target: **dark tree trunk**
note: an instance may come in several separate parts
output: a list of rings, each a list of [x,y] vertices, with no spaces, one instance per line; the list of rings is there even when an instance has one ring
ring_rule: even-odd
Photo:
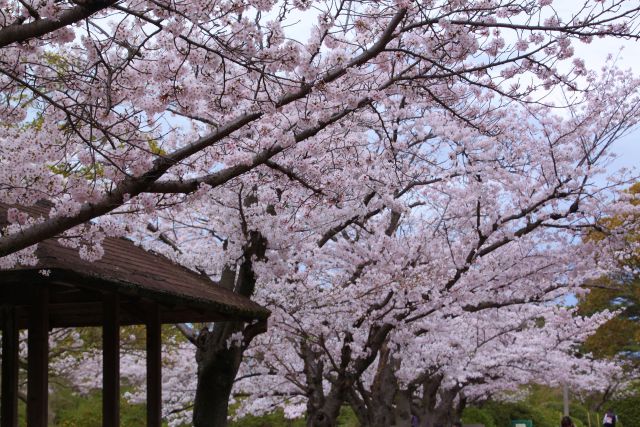
[[[348,395],[348,401],[358,418],[359,423],[364,427],[411,427],[413,417],[417,417],[417,425],[421,427],[448,427],[459,420],[466,403],[461,386],[457,386],[447,389],[442,388],[443,374],[425,372],[411,383],[402,388],[395,374],[400,365],[400,360],[396,359],[385,343],[380,349],[377,368],[373,382],[369,390],[365,389],[361,382],[357,382]]]
[[[402,388],[395,375],[400,364],[400,360],[394,358],[388,347],[384,344],[380,349],[377,368],[373,383],[368,391],[359,381],[356,387],[352,388],[348,396],[348,401],[363,427],[406,427],[411,426],[413,417],[417,417],[419,427],[448,427],[459,419],[466,402],[459,386],[448,389],[442,388],[443,375],[425,372],[413,382]]]
[[[371,427],[387,427],[396,424],[394,407],[397,393],[399,387],[395,372],[399,366],[398,360],[394,359],[386,345],[383,345],[380,352],[378,370],[371,388],[373,397],[370,414],[373,416],[370,422]]]
[[[437,376],[426,380],[423,384],[423,399],[415,401],[413,409],[418,417],[420,427],[446,427],[451,425],[458,420],[464,408],[465,402],[460,387],[456,387],[449,389],[441,389],[442,376]]]
[[[193,416],[193,426],[198,427],[223,427],[227,426],[228,404],[233,384],[245,350],[253,338],[266,330],[266,322],[257,323],[246,325],[242,322],[221,322],[215,324],[211,330],[204,328],[197,337],[196,359],[198,366],[198,377]],[[243,249],[243,262],[238,266],[231,266],[224,269],[219,285],[226,287],[244,296],[249,297],[254,293],[256,279],[252,266],[253,258],[264,259],[266,245],[266,241],[258,232],[249,232],[248,242]],[[237,332],[242,333],[242,341],[238,343],[230,343],[229,339]]]
[[[371,427],[386,427],[399,425],[396,420],[396,397],[398,390],[398,383],[394,373],[397,368],[398,362],[394,360],[385,343],[380,349],[375,377],[369,391],[367,391],[359,380],[356,388],[349,395],[349,402],[357,417],[361,425]]]
[[[412,413],[411,406],[412,395],[410,391],[406,390],[398,390],[395,397],[395,418],[394,422],[393,427],[400,427],[411,426],[412,419],[413,415]]]
[[[344,399],[336,393],[335,395],[330,394],[322,403],[322,405],[312,404],[307,404],[308,411],[306,423],[307,427],[337,427],[337,421]]]
[[[325,368],[321,352],[312,348],[305,340],[300,345],[300,351],[304,361],[304,370],[307,387],[307,418],[306,423],[307,427],[335,427],[337,424],[337,419],[344,400],[344,391],[341,385],[345,380],[342,378],[338,378],[338,382],[333,384],[329,393],[325,395],[323,385],[323,381],[325,373]]]
[[[374,361],[392,328],[391,325],[371,326],[366,345],[366,355],[358,358],[352,359],[351,343],[352,339],[350,334],[346,334],[344,340],[338,366],[333,366],[330,373],[325,372],[325,367],[322,361],[321,345],[316,349],[306,341],[301,342],[300,349],[301,354],[304,359],[307,390],[306,394],[308,399],[307,408],[307,427],[332,427],[336,426],[341,407],[354,392],[354,388],[362,374]],[[323,382],[326,378],[331,384],[329,393],[325,394],[323,387]],[[320,345],[324,339],[320,336]]]
[[[198,378],[195,401],[193,421],[195,427],[203,427],[226,426],[228,413],[228,403],[233,383],[242,359],[243,348],[236,345],[226,346],[227,339],[235,332],[241,331],[242,324],[234,322],[216,324],[212,331],[203,330],[198,337],[199,345],[197,352],[198,372]]]

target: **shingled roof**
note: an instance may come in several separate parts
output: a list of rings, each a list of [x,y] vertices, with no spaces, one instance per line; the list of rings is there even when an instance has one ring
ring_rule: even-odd
[[[29,300],[28,292],[21,296],[19,283],[47,283],[58,287],[54,297],[61,307],[73,304],[75,314],[70,319],[68,310],[61,309],[58,326],[65,326],[70,323],[99,324],[101,319],[98,314],[92,317],[91,311],[98,308],[100,294],[106,291],[114,291],[126,297],[122,305],[129,314],[123,317],[123,323],[137,323],[136,313],[149,299],[162,305],[161,316],[163,323],[266,319],[270,311],[248,299],[219,286],[208,278],[175,263],[161,255],[149,252],[123,238],[107,238],[103,241],[104,255],[99,261],[91,262],[79,258],[78,250],[62,246],[56,239],[49,239],[39,243],[36,252],[39,263],[35,266],[19,266],[12,269],[0,271],[0,300],[8,301],[11,296],[18,304],[20,299]],[[46,205],[40,204],[35,206],[18,208],[32,215],[47,217],[49,209]],[[0,203],[0,224],[7,224],[7,210],[10,206]],[[52,310],[52,323],[56,323],[55,310]],[[41,273],[47,269],[48,276]]]

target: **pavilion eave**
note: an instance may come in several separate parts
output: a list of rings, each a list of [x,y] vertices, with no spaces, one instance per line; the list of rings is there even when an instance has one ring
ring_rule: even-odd
[[[49,287],[49,322],[52,327],[103,326],[103,305],[104,295],[116,293],[120,296],[120,325],[145,324],[147,308],[157,303],[161,324],[212,322],[235,320],[251,320],[265,318],[265,313],[234,310],[226,306],[195,298],[154,291],[128,283],[102,279],[72,271],[55,269],[48,272],[48,276],[44,276],[36,270],[17,270],[0,272],[0,302],[12,305],[16,308],[16,321],[19,329],[27,328],[30,305],[40,286]]]

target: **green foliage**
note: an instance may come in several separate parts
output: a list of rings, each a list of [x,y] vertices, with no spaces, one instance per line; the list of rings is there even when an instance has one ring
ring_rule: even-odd
[[[55,174],[60,175],[66,178],[72,175],[83,178],[87,180],[92,180],[96,178],[104,176],[104,166],[99,163],[93,163],[90,165],[83,165],[78,162],[73,164],[65,162],[59,162],[58,164],[49,166],[49,169]]]
[[[68,72],[70,65],[67,60],[63,55],[51,51],[47,51],[42,53],[42,57],[45,63],[62,73],[63,72]]]
[[[53,426],[60,427],[92,427],[101,425],[102,419],[102,406],[101,393],[97,392],[84,396],[79,396],[65,389],[60,389],[51,395],[52,405],[56,407],[55,415]],[[121,420],[120,427],[129,427],[142,426],[146,424],[146,410],[144,404],[131,404],[121,398],[121,408],[120,412]]]
[[[582,300],[579,305],[579,314],[588,315],[607,309],[612,310],[620,310],[619,314],[600,327],[597,332],[586,340],[584,347],[586,351],[593,353],[596,357],[607,358],[626,352],[636,352],[640,350],[640,322],[636,319],[640,318],[640,283],[638,279],[614,281],[604,277],[586,285],[592,289]]]
[[[509,426],[512,419],[529,419],[533,421],[534,427],[559,427],[562,416],[563,406],[561,388],[553,388],[542,386],[531,386],[529,395],[523,402],[509,403],[490,401],[486,402],[479,406],[466,408],[463,414],[463,423],[481,423],[488,427],[498,427]],[[575,400],[575,396],[571,396],[570,407],[570,415],[576,427],[600,427],[604,409],[612,408],[618,415],[621,422],[621,427],[632,427],[640,425],[640,405],[637,397],[631,397],[620,400],[614,401],[598,413],[592,410],[585,405]]]
[[[229,423],[229,427],[303,427],[307,424],[303,418],[291,420],[285,418],[282,410],[277,410],[275,412],[261,416],[247,416]],[[346,406],[342,407],[336,424],[340,427],[359,427],[359,424],[355,415],[351,408]]]
[[[520,419],[528,419],[533,421],[534,427],[558,427],[562,416],[562,409],[558,410],[555,405],[537,404],[533,404],[527,401],[515,403],[487,402],[481,407],[486,415],[490,416],[493,422],[496,427],[511,425],[511,420]],[[576,427],[584,427],[582,420],[577,417],[573,417]],[[485,422],[485,427],[489,425]]]
[[[537,386],[526,401],[538,410],[548,421],[554,422],[558,425],[563,413],[562,393],[560,388],[552,388],[541,386]],[[576,427],[583,425],[588,426],[588,408],[584,405],[574,400],[570,400],[569,412]]]
[[[600,358],[610,358],[616,356],[626,356],[630,359],[637,359],[637,355],[640,350],[640,287],[640,277],[636,274],[615,274],[601,277],[584,285],[590,292],[581,298],[578,308],[580,315],[590,315],[605,310],[618,311],[618,315],[600,327],[596,333],[588,338],[584,345],[584,350],[591,353]],[[613,230],[618,229],[623,225],[631,228],[625,228],[625,238],[630,244],[638,243],[640,236],[640,218],[636,215],[621,215],[601,220],[604,226]],[[631,256],[622,261],[620,267],[626,267],[631,271],[637,271],[640,266],[640,251],[635,251]],[[603,238],[602,233],[594,232],[589,235],[588,240],[597,242]],[[632,186],[627,192],[636,195],[640,193],[640,183]],[[640,203],[634,200],[633,204]]]
[[[359,423],[355,414],[351,407],[343,406],[341,409],[340,414],[338,418],[338,427],[359,427]]]
[[[624,399],[612,402],[610,406],[618,416],[622,426],[629,427],[640,425],[640,402],[637,397],[631,397]]]
[[[148,143],[149,147],[149,151],[154,154],[163,156],[168,154],[165,150],[161,148],[157,141],[149,138]]]
[[[562,414],[562,394],[560,389],[540,386],[532,386],[529,396],[523,402],[511,403],[489,401],[479,406],[470,406],[465,409],[462,416],[462,421],[467,424],[479,423],[487,427],[510,427],[512,419],[531,419],[535,427],[558,427]],[[101,394],[97,392],[84,396],[77,395],[65,387],[56,386],[54,392],[50,394],[51,404],[55,417],[51,425],[57,427],[92,427],[101,424]],[[291,420],[285,419],[283,411],[279,410],[260,417],[248,416],[230,423],[229,427],[304,427],[306,422],[303,418]],[[637,398],[629,398],[613,402],[610,406],[620,417],[622,427],[636,426],[640,420],[640,408]],[[145,425],[145,404],[132,405],[122,399],[121,404],[121,427],[134,427]],[[576,427],[588,427],[590,418],[591,427],[600,427],[602,413],[589,412],[585,406],[573,400],[570,407],[570,412]],[[346,406],[342,408],[338,422],[338,427],[360,427],[352,409]],[[24,426],[24,418],[21,417],[20,425]],[[25,405],[21,405],[22,413]]]
[[[235,421],[229,423],[229,427],[304,427],[305,423],[304,419],[289,420],[285,418],[282,410],[279,410],[272,413],[260,417],[254,416],[247,416]]]
[[[497,427],[490,413],[485,409],[480,408],[476,407],[468,407],[463,411],[462,420],[463,424],[482,424],[486,427]]]

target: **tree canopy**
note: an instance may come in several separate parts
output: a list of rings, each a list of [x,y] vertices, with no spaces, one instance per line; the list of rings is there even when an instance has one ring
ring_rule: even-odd
[[[174,0],[62,1],[4,0],[0,20],[0,201],[13,205],[0,238],[0,268],[36,264],[33,244],[55,237],[91,261],[101,257],[104,236],[127,236],[273,309],[269,328],[240,322],[180,328],[194,347],[185,346],[195,390],[193,414],[195,426],[225,425],[231,394],[242,395],[244,408],[257,412],[280,406],[291,415],[306,411],[308,426],[334,426],[342,405],[350,404],[359,418],[372,425],[403,425],[414,415],[423,427],[455,419],[468,401],[481,400],[513,385],[513,369],[524,379],[546,382],[571,381],[577,387],[599,387],[601,375],[619,370],[615,363],[575,357],[574,348],[610,316],[607,312],[582,317],[553,303],[617,262],[616,251],[604,251],[598,244],[576,244],[607,218],[629,208],[629,200],[608,190],[626,185],[624,176],[603,184],[611,145],[637,125],[640,80],[611,61],[594,71],[574,55],[574,45],[601,37],[638,39],[639,5],[621,0],[586,0],[565,17],[547,0],[314,1],[228,0],[203,2]],[[45,198],[54,205],[47,217],[31,217],[19,208]],[[626,242],[608,235],[600,242],[619,249]],[[301,34],[297,21],[308,23]]]

